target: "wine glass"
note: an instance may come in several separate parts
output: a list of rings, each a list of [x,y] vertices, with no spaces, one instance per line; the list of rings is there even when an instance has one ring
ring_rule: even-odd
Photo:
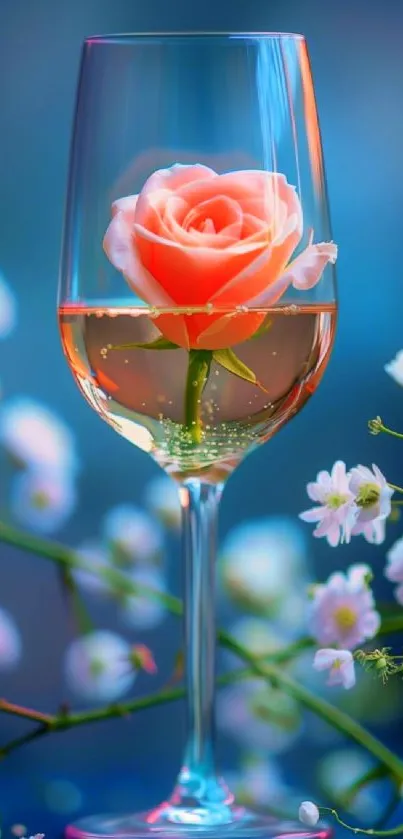
[[[172,796],[150,813],[88,817],[67,829],[69,839],[86,837],[207,836],[327,836],[326,828],[284,823],[238,806],[215,767],[213,706],[215,675],[214,567],[217,508],[225,480],[248,452],[267,440],[300,409],[315,390],[329,360],[336,322],[334,265],[337,251],[330,235],[319,129],[307,47],[302,35],[281,33],[223,34],[121,34],[87,39],[83,50],[71,158],[59,295],[59,320],[64,353],[79,388],[95,411],[120,434],[145,451],[177,482],[183,513],[185,584],[185,636],[189,732],[182,767]]]

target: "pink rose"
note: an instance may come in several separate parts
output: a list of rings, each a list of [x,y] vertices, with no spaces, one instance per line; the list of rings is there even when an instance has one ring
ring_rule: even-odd
[[[122,272],[130,286],[140,298],[154,308],[208,307],[205,313],[186,315],[161,314],[154,322],[169,340],[185,348],[212,349],[226,348],[249,338],[264,320],[265,315],[260,312],[239,313],[235,307],[268,307],[277,302],[290,285],[302,290],[311,288],[318,282],[327,263],[336,261],[337,247],[332,243],[310,244],[291,264],[290,259],[302,236],[303,226],[302,209],[297,193],[282,174],[255,170],[232,172],[220,175],[204,165],[178,165],[156,171],[146,182],[140,194],[122,198],[112,205],[112,218],[104,239],[104,249],[112,264]]]

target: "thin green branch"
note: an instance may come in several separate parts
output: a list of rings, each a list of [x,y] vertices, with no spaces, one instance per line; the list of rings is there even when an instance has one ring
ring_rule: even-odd
[[[397,485],[388,482],[388,486],[395,491],[403,494],[403,488]]]
[[[385,433],[389,435],[399,439],[403,439],[403,433],[398,432],[391,429],[385,426],[380,416],[377,417],[368,421],[368,426],[370,433],[376,436],[381,433]]]
[[[64,713],[53,715],[49,715],[7,702],[3,700],[0,704],[0,711],[41,723],[36,729],[9,742],[0,748],[0,759],[20,747],[38,738],[51,733],[65,731],[75,727],[119,717],[126,718],[139,711],[180,700],[185,697],[186,693],[184,687],[179,686],[174,688],[169,688],[122,703],[116,703],[99,708],[77,713]],[[240,668],[222,675],[218,678],[216,683],[219,688],[251,677],[251,672],[249,668]]]
[[[33,721],[39,722],[46,725],[52,722],[52,715],[48,714],[15,704],[3,699],[0,699],[0,712],[3,712],[13,716],[16,716]]]
[[[379,830],[384,829],[387,824],[393,816],[397,808],[401,802],[401,797],[399,789],[395,787],[391,798],[386,807],[382,815],[378,820],[373,826],[373,830]]]
[[[372,767],[362,774],[348,787],[348,789],[343,791],[339,798],[341,804],[344,809],[348,810],[360,790],[367,786],[372,782],[388,776],[388,771],[385,766],[381,764],[377,764],[376,766]]]
[[[248,665],[255,674],[267,680],[273,685],[283,690],[299,702],[306,708],[316,714],[338,731],[356,742],[381,762],[392,776],[403,782],[403,762],[379,740],[343,711],[313,693],[303,685],[293,679],[289,673],[269,663],[261,663],[245,648],[230,636],[225,634],[222,642],[225,647],[233,652]]]
[[[393,828],[386,830],[378,830],[374,828],[370,828],[366,829],[353,826],[342,820],[335,809],[321,806],[319,808],[320,813],[327,814],[333,816],[338,824],[355,834],[363,834],[369,836],[392,837],[403,833],[403,823]]]

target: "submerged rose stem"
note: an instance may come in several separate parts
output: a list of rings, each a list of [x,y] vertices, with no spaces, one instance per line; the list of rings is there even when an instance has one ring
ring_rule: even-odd
[[[195,445],[199,445],[202,441],[201,398],[205,386],[207,382],[211,364],[212,352],[207,350],[189,350],[188,367],[185,390],[185,404],[184,408],[185,420],[185,428],[190,433],[192,441]]]

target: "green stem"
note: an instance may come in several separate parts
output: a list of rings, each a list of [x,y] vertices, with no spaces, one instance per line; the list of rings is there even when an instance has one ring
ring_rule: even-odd
[[[9,703],[3,700],[0,701],[0,711],[18,717],[39,722],[39,726],[29,733],[10,741],[0,748],[0,758],[4,757],[13,751],[37,738],[56,732],[65,731],[75,727],[119,717],[127,717],[136,712],[179,700],[185,697],[185,688],[179,686],[175,688],[169,688],[123,703],[109,705],[99,708],[77,713],[67,713],[52,715],[44,714],[38,711]],[[249,678],[252,672],[247,668],[230,671],[217,678],[217,686],[222,687]]]
[[[403,488],[397,485],[391,484],[393,483],[388,482],[388,486],[395,491],[403,494]]]
[[[374,828],[365,829],[352,826],[341,819],[335,809],[322,806],[318,808],[321,813],[332,815],[338,824],[350,831],[356,834],[362,834],[370,836],[390,837],[398,835],[403,833],[403,824],[387,830],[378,830]]]
[[[400,433],[393,430],[387,427],[382,423],[379,430],[391,436],[395,437],[399,439],[403,439],[403,433]]]
[[[4,712],[10,715],[20,717],[41,723],[45,725],[49,725],[53,719],[52,715],[41,712],[9,702],[6,700],[0,699],[0,712]]]
[[[76,630],[79,635],[84,635],[94,631],[94,624],[79,591],[70,568],[61,568],[60,573],[61,585],[67,599],[67,606],[70,607],[72,616]]]
[[[389,821],[393,816],[397,808],[400,804],[401,800],[401,796],[398,788],[395,786],[392,796],[385,809],[382,815],[378,820],[373,826],[373,830],[382,830]]]
[[[221,643],[247,663],[255,674],[267,680],[272,684],[280,688],[299,702],[309,710],[314,712],[334,728],[360,745],[375,757],[389,770],[390,774],[403,781],[403,762],[379,740],[343,711],[321,698],[312,693],[309,689],[293,679],[287,672],[267,662],[263,663],[256,660],[255,656],[242,646],[231,636],[225,635]]]
[[[185,418],[185,428],[191,434],[192,441],[195,445],[199,445],[202,441],[201,397],[209,375],[212,357],[212,352],[205,350],[190,350],[188,356],[188,366],[185,390],[185,404],[184,408]]]
[[[379,779],[383,778],[388,775],[388,772],[384,765],[378,764],[376,766],[372,767],[356,779],[340,796],[340,802],[342,805],[343,809],[348,809],[360,790],[372,782]]]

